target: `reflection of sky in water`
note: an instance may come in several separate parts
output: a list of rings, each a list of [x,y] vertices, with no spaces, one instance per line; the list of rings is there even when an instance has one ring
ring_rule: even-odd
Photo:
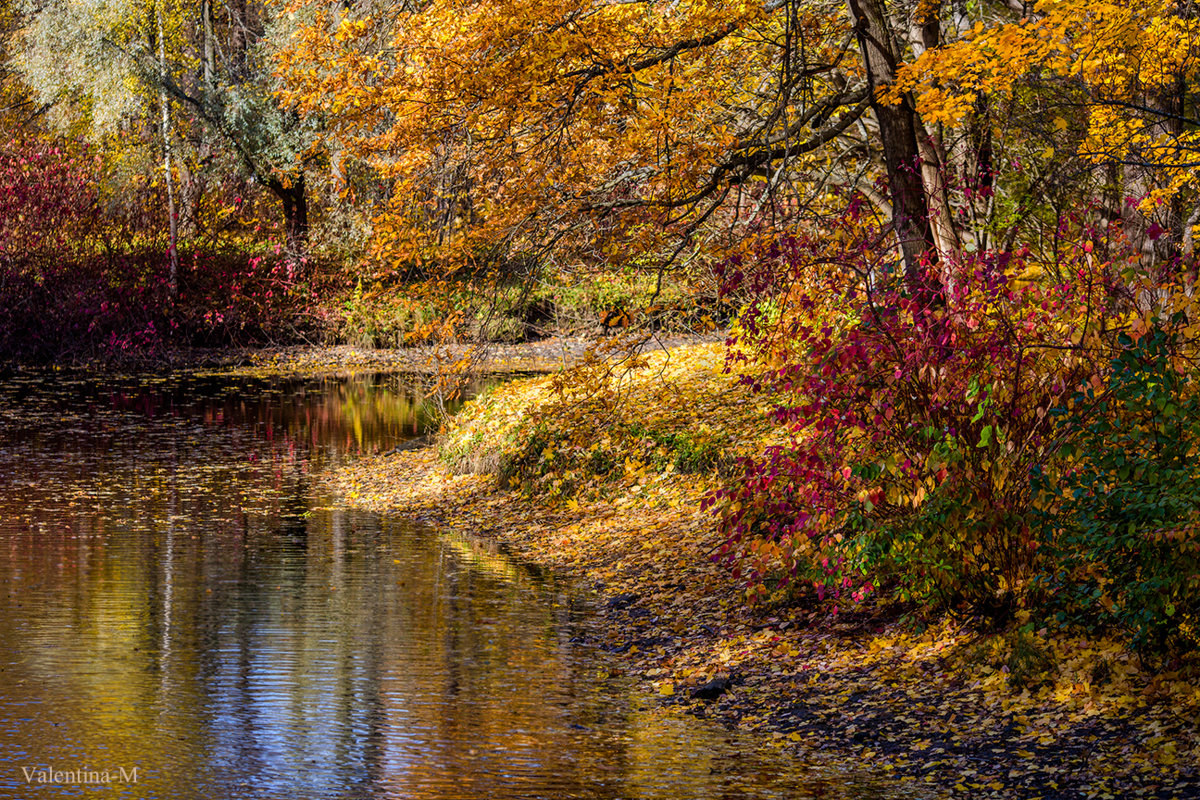
[[[340,620],[317,605],[307,605],[302,620],[280,605],[245,611],[241,620],[224,624],[218,632],[206,702],[212,717],[213,761],[252,780],[255,790],[270,796],[284,796],[302,777],[307,791],[329,797],[365,781],[373,742],[382,735],[376,692],[372,691],[378,680],[368,662],[372,650],[365,641],[362,648],[345,649],[345,637],[339,633]]]
[[[0,797],[112,796],[182,798],[679,798],[859,796],[852,788],[749,756],[720,729],[667,717],[629,693],[598,654],[571,644],[588,618],[572,595],[521,568],[488,544],[330,507],[329,498],[315,496],[312,471],[362,452],[383,451],[421,428],[420,402],[395,379],[230,387],[215,381],[159,382],[145,392],[75,383],[56,395],[19,380],[0,386],[0,688]],[[139,767],[138,785],[26,787],[21,766],[63,769]]]

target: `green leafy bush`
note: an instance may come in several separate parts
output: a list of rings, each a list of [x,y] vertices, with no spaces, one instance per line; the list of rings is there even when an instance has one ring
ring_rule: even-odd
[[[1136,647],[1146,650],[1193,649],[1197,642],[1191,627],[1200,608],[1200,464],[1196,456],[1200,441],[1200,404],[1195,367],[1179,360],[1178,338],[1172,330],[1158,326],[1135,340],[1125,335],[1103,392],[1091,387],[1080,393],[1061,419],[1070,444],[1064,454],[1076,461],[1059,486],[1051,486],[1043,474],[1039,482],[1042,493],[1060,501],[1047,516],[1043,532],[1059,571],[1042,579],[1060,606],[1060,617],[1091,625],[1114,625],[1128,630]]]

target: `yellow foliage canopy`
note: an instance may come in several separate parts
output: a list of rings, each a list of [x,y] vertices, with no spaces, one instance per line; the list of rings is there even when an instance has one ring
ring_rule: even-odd
[[[754,217],[754,197],[779,155],[771,151],[784,138],[817,132],[844,100],[844,80],[830,77],[845,59],[847,28],[843,14],[820,13],[798,20],[758,2],[704,0],[629,3],[588,0],[445,0],[394,10],[345,11],[328,0],[297,0],[289,12],[306,21],[294,33],[294,46],[279,54],[278,69],[287,82],[283,100],[304,114],[327,113],[330,146],[368,162],[396,182],[390,201],[375,230],[384,256],[399,263],[468,263],[489,250],[543,254],[552,250],[583,261],[620,262],[629,253],[680,254],[692,247],[701,224],[722,221],[733,227]],[[801,35],[811,69],[802,76],[788,72]]]
[[[1200,68],[1200,19],[1186,15],[1175,1],[1157,0],[1134,4],[1072,0],[1040,0],[1029,18],[989,27],[979,22],[964,40],[929,51],[901,72],[888,97],[894,100],[909,91],[918,98],[918,108],[925,121],[960,127],[972,113],[980,96],[1009,97],[1054,80],[1079,93],[1087,129],[1078,147],[1079,155],[1093,163],[1122,162],[1158,170],[1157,186],[1148,202],[1173,194],[1190,184],[1200,139],[1185,124],[1181,87],[1194,81]],[[1054,122],[1060,130],[1068,123],[1061,117]],[[1063,113],[1078,114],[1073,107]]]

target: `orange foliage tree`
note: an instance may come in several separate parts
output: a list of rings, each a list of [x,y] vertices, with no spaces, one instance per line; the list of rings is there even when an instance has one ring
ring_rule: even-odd
[[[375,222],[379,257],[399,270],[435,262],[457,267],[525,258],[561,266],[673,264],[738,248],[749,233],[793,223],[800,215],[824,208],[830,184],[872,184],[860,131],[870,94],[854,55],[849,19],[835,8],[804,8],[785,2],[622,2],[518,0],[485,3],[456,0],[406,5],[397,11],[316,0],[296,0],[290,12],[305,20],[278,59],[286,101],[303,114],[328,114],[327,144],[338,156],[366,160],[392,182],[390,198]]]
[[[430,267],[529,265],[643,267],[718,260],[801,225],[820,226],[844,209],[848,193],[866,196],[899,256],[911,293],[938,293],[939,281],[926,282],[931,267],[946,285],[960,256],[993,247],[997,231],[1012,229],[1013,213],[992,199],[992,182],[1005,165],[1045,153],[1042,133],[977,96],[970,125],[955,125],[926,102],[926,86],[912,77],[945,53],[953,55],[979,31],[1020,24],[1013,7],[898,0],[711,2],[509,1],[489,3],[448,0],[384,8],[368,3],[350,9],[328,0],[294,0],[287,9],[293,32],[275,53],[284,102],[303,116],[319,116],[335,172],[352,160],[371,165],[386,185],[388,200],[377,209],[375,239],[382,272],[408,276]],[[1021,180],[1012,185],[1016,195],[1041,195],[1052,187]],[[1004,134],[1020,134],[1009,146],[996,143]],[[1059,176],[1075,165],[1050,165]]]

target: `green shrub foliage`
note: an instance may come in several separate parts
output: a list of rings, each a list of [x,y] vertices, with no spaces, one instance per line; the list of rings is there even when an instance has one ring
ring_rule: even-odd
[[[1121,336],[1122,350],[1116,358],[1102,392],[1090,387],[1076,396],[1070,408],[1059,410],[1068,443],[1066,454],[1076,460],[1057,486],[1043,472],[1037,477],[1040,490],[1053,501],[1042,532],[1056,569],[1043,579],[1060,607],[1060,616],[1093,625],[1117,626],[1129,630],[1134,645],[1143,650],[1192,649],[1197,644],[1191,628],[1200,605],[1200,539],[1197,535],[1200,510],[1200,461],[1195,458],[1200,441],[1200,404],[1195,367],[1180,360],[1179,338],[1170,326],[1155,327],[1137,339]]]

